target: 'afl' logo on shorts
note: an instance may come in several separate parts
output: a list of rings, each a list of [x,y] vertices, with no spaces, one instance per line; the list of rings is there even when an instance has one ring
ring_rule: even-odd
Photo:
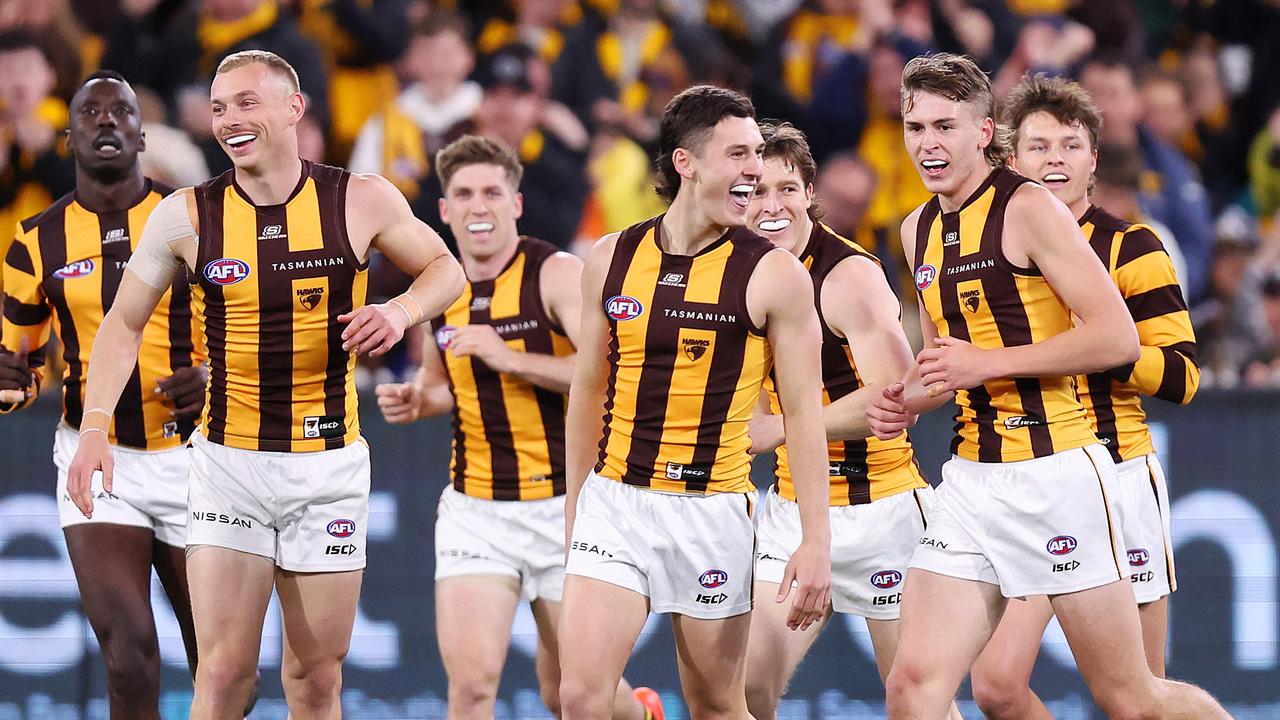
[[[632,320],[640,316],[643,311],[643,307],[639,301],[631,297],[622,295],[617,295],[608,299],[605,304],[606,313],[612,319],[618,321]]]
[[[447,350],[457,331],[456,326],[443,326],[435,332],[435,340],[438,347],[441,351]]]
[[[925,264],[916,269],[914,277],[916,286],[918,290],[923,291],[933,284],[938,272],[934,266]]]
[[[349,537],[355,533],[356,526],[354,521],[347,519],[338,519],[330,522],[326,529],[331,536],[339,538],[345,538]]]
[[[700,576],[699,581],[704,588],[713,589],[724,585],[728,580],[728,576],[727,572],[717,569],[713,569],[705,572]]]
[[[1053,538],[1047,543],[1046,548],[1049,553],[1056,556],[1060,556],[1068,554],[1075,550],[1077,546],[1077,542],[1075,538],[1071,536],[1061,535]]]
[[[890,589],[900,584],[903,578],[902,574],[898,571],[894,570],[886,570],[875,573],[870,580],[871,584],[877,588],[882,589]]]
[[[54,277],[61,279],[72,279],[84,277],[90,275],[94,270],[96,266],[92,259],[86,259],[65,265],[52,273]]]
[[[238,259],[230,258],[222,258],[208,263],[204,269],[204,275],[206,279],[215,284],[225,286],[236,284],[249,276],[250,269],[247,263]]]
[[[1129,564],[1134,567],[1139,567],[1147,565],[1150,560],[1150,554],[1146,549],[1138,548],[1128,550],[1127,554]]]

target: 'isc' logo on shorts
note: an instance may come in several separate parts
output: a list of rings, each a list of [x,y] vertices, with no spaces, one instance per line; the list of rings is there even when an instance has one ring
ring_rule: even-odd
[[[1047,543],[1046,548],[1049,553],[1056,556],[1060,556],[1068,554],[1075,550],[1077,546],[1077,541],[1073,536],[1060,535],[1053,538]]]
[[[356,525],[354,521],[347,519],[336,519],[329,523],[326,530],[331,536],[339,538],[347,538],[354,534],[356,530]]]

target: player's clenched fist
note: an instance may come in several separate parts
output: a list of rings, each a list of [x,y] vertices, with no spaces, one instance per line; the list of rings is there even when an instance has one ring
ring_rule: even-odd
[[[420,412],[422,396],[414,382],[381,384],[376,387],[377,400],[379,408],[387,422],[395,424],[409,424],[421,418]]]
[[[410,323],[408,313],[398,304],[389,302],[361,307],[353,312],[339,315],[338,321],[347,325],[342,334],[343,349],[359,355],[367,354],[371,357],[377,357],[389,351],[403,336],[404,332]]]
[[[67,492],[74,504],[88,518],[92,517],[94,504],[93,499],[92,481],[95,472],[101,470],[103,478],[103,491],[109,493],[113,491],[113,479],[114,461],[111,448],[106,433],[96,429],[87,429],[81,433],[76,454],[68,472]]]
[[[900,382],[891,385],[884,390],[881,395],[875,398],[867,408],[866,413],[868,424],[874,435],[881,440],[892,439],[914,425],[918,419],[918,415],[909,411],[905,404],[905,385]]]

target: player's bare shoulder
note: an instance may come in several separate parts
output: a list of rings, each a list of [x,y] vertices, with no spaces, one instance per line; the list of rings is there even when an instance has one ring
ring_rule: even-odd
[[[388,180],[376,173],[353,173],[348,180],[345,203],[346,226],[351,243],[358,256],[365,254],[372,240],[387,229],[412,217],[412,213],[402,193]]]

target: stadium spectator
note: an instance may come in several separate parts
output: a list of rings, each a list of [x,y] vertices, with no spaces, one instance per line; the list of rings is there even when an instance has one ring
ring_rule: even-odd
[[[55,86],[51,94],[69,103],[85,74],[85,67],[97,65],[97,47],[79,26],[68,0],[6,0],[0,3],[0,30],[23,29],[39,37],[56,78]]]
[[[400,88],[392,65],[404,53],[409,41],[408,0],[322,0],[318,2],[298,2],[299,25],[302,32],[316,42],[325,57],[329,78],[329,116],[331,125],[328,142],[337,165],[349,156],[356,137],[367,119],[394,100]]]
[[[1226,85],[1222,68],[1216,50],[1203,43],[1182,56],[1178,72],[1186,96],[1187,110],[1191,115],[1192,129],[1181,139],[1180,147],[1198,166],[1216,213],[1239,199],[1240,189],[1247,184],[1247,169],[1239,160],[1247,154],[1249,138],[1242,133],[1233,105],[1233,99]]]
[[[159,183],[176,188],[196,185],[211,177],[207,163],[201,150],[184,130],[167,124],[167,111],[163,102],[155,92],[140,86],[136,92],[142,116],[142,128],[147,144],[147,151],[139,154],[139,159],[144,175]]]
[[[850,150],[836,155],[829,156],[819,169],[815,179],[815,193],[819,199],[823,213],[821,221],[841,236],[855,240],[865,249],[876,250],[877,239],[864,219],[876,191],[878,179],[874,170],[864,161]]]
[[[1266,388],[1280,388],[1280,272],[1273,271],[1264,278],[1261,287],[1261,310],[1267,337],[1267,341],[1249,362],[1243,374],[1244,384],[1249,387]]]
[[[1276,242],[1261,246],[1257,224],[1248,213],[1238,207],[1227,210],[1217,224],[1217,241],[1207,297],[1190,309],[1198,343],[1203,386],[1229,388],[1240,384],[1242,373],[1250,359],[1256,356],[1267,340],[1260,303],[1260,290],[1267,268],[1276,258]]]
[[[1080,81],[1103,113],[1104,121],[1101,131],[1102,142],[1121,147],[1136,147],[1141,151],[1145,166],[1140,202],[1145,214],[1168,228],[1176,229],[1179,245],[1186,260],[1186,274],[1179,274],[1185,284],[1187,301],[1193,303],[1205,293],[1213,246],[1212,217],[1207,195],[1194,165],[1177,149],[1160,140],[1141,123],[1143,110],[1133,70],[1116,56],[1091,57],[1081,72]]]
[[[1253,202],[1260,217],[1269,219],[1280,210],[1280,105],[1271,111],[1266,127],[1253,139],[1248,155],[1249,184]]]

